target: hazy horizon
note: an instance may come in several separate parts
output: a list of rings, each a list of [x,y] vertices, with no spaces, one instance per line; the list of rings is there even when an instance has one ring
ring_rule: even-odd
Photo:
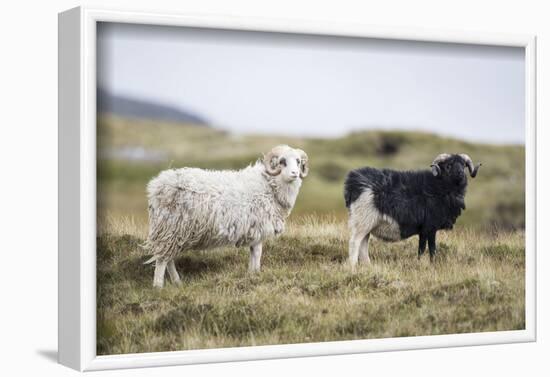
[[[158,26],[101,23],[98,27],[98,85],[115,94],[172,106],[205,117],[215,127],[237,134],[249,133],[315,137],[334,137],[361,130],[400,130],[429,132],[470,141],[488,143],[525,144],[524,113],[524,51],[520,48],[433,43],[236,31],[227,31]]]

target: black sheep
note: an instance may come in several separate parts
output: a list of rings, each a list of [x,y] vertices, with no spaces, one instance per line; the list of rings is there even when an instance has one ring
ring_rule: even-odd
[[[464,198],[468,181],[463,169],[468,167],[471,178],[475,177],[481,164],[475,166],[467,154],[440,154],[432,163],[431,170],[413,171],[396,171],[388,169],[378,169],[367,167],[352,170],[346,178],[344,193],[346,206],[349,211],[349,224],[351,232],[349,254],[350,262],[353,268],[359,260],[364,263],[369,263],[368,242],[371,233],[382,240],[389,241],[402,240],[417,234],[419,235],[418,258],[423,254],[428,243],[431,261],[436,253],[436,232],[441,229],[451,229],[465,206]]]

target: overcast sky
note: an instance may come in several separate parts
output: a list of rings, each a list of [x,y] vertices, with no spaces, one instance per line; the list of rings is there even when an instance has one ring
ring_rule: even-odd
[[[263,133],[314,136],[339,136],[358,129],[391,129],[424,130],[474,141],[497,143],[524,143],[524,50],[519,48],[457,45],[434,43],[229,31],[109,23],[98,26],[98,84],[113,93],[164,103],[194,112],[208,119],[214,126],[238,133]]]

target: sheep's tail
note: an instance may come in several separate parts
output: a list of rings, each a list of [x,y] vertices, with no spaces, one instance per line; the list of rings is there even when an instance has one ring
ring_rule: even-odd
[[[150,244],[148,238],[145,242],[139,245],[141,249],[145,251],[149,251],[150,249]],[[159,255],[155,254],[150,258],[142,264],[150,264],[156,261],[159,257]]]

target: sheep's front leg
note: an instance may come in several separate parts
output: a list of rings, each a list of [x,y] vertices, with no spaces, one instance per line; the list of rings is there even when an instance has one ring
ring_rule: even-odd
[[[262,249],[262,245],[260,242],[259,244],[253,245],[250,248],[250,257],[249,268],[249,272],[258,272],[260,271],[261,261]]]
[[[436,255],[436,232],[433,232],[428,235],[428,245],[430,256],[430,261],[433,262]]]
[[[153,286],[157,288],[162,288],[164,284],[164,278],[168,262],[164,261],[157,260],[155,263],[155,267],[154,278]]]
[[[181,286],[181,280],[176,268],[174,260],[171,260],[168,264],[167,266],[170,277],[173,283],[179,286],[180,284]]]
[[[419,237],[418,257],[419,260],[421,256],[422,256],[425,251],[426,248],[427,238],[425,234],[420,234]]]

